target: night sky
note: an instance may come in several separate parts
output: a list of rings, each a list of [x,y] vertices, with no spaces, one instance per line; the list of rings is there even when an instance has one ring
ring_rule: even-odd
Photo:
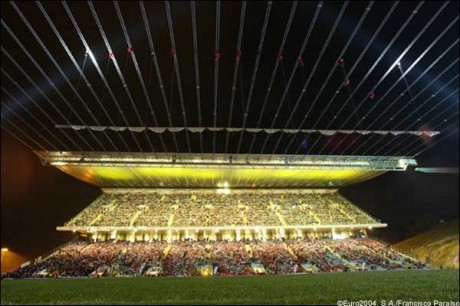
[[[34,258],[69,240],[73,234],[55,232],[56,228],[78,213],[101,193],[99,189],[81,182],[51,167],[43,167],[31,150],[11,135],[8,130],[35,149],[56,150],[191,152],[357,155],[412,155],[435,143],[433,147],[416,157],[420,167],[458,167],[458,53],[458,2],[416,1],[390,2],[328,2],[299,2],[295,12],[291,2],[273,2],[270,11],[267,2],[247,2],[241,47],[237,50],[242,3],[233,1],[222,2],[218,32],[216,28],[216,4],[212,2],[196,2],[198,69],[195,65],[191,7],[189,2],[170,2],[175,41],[173,46],[164,2],[146,2],[142,5],[121,1],[119,7],[126,29],[125,33],[113,2],[94,2],[94,12],[86,2],[73,1],[64,6],[59,2],[43,2],[41,7],[34,2],[1,3],[2,28],[1,79],[2,126],[1,135],[1,245],[28,258]],[[388,228],[375,234],[393,243],[428,228],[442,219],[458,218],[458,174],[429,174],[416,172],[411,168],[405,172],[393,172],[361,184],[344,188],[342,194],[372,215],[389,224]],[[55,127],[60,125],[180,127],[232,127],[289,129],[396,130],[439,130],[442,134],[431,138],[403,134],[395,136],[340,134],[330,137],[319,133],[305,134],[232,132],[174,133],[143,133],[63,130]],[[89,46],[101,72],[86,54],[82,36]],[[295,13],[284,46],[282,42],[291,12]],[[150,31],[156,54],[153,58],[145,21]],[[266,16],[268,21],[263,45],[261,39]],[[49,21],[54,25],[62,40],[58,38]],[[199,69],[200,91],[196,90]],[[96,20],[100,21],[106,42]],[[83,80],[77,65],[89,82]],[[140,70],[140,79],[132,51]],[[142,7],[146,12],[146,20],[142,16]],[[132,45],[130,50],[126,33]],[[278,54],[281,44],[284,52]]]

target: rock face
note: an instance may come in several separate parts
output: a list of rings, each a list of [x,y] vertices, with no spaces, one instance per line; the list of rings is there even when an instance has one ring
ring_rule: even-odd
[[[393,245],[395,248],[404,252],[434,267],[441,268],[459,268],[458,260],[459,252],[459,218],[436,226],[430,230]]]

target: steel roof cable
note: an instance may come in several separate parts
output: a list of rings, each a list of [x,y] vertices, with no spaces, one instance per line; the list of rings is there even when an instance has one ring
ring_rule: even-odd
[[[438,103],[432,107],[432,108],[419,118],[420,119],[426,116],[432,112],[438,107],[443,104],[443,102],[447,100],[452,96],[458,92],[458,88],[456,91],[454,91],[447,96]],[[444,115],[445,113],[450,112],[452,107],[453,108],[457,106],[456,105],[452,105],[443,111],[436,114],[437,115],[433,117],[429,120],[432,122],[439,117]],[[378,153],[388,146],[393,143],[396,138],[397,137],[395,137],[380,147],[380,148],[375,152]],[[418,123],[421,123],[418,119],[408,126],[407,130],[412,127]],[[457,74],[448,84],[450,84],[451,83],[458,78]],[[432,98],[434,96],[432,96],[429,98],[424,102],[426,102]],[[407,116],[404,120],[405,121],[411,117]],[[447,86],[443,86],[442,90],[437,91],[440,92]],[[363,154],[367,153],[367,151],[366,150]]]
[[[62,145],[65,150],[70,151],[69,147],[58,138],[55,133],[53,133],[47,128],[45,124],[38,119],[34,114],[34,113],[30,111],[19,101],[9,92],[2,86],[1,88],[15,103],[17,105],[22,109],[32,118],[54,139],[61,145]],[[43,113],[48,120],[55,125],[55,122],[43,109],[16,81],[12,79],[10,75],[1,67],[1,72],[7,76],[7,77],[22,93],[28,99]],[[19,114],[15,114],[18,118],[21,117]],[[5,106],[7,106],[5,102]]]
[[[24,132],[21,128],[12,122],[4,116],[3,111],[1,114],[2,119],[2,123],[1,128],[2,128],[9,133],[14,137],[20,141],[22,143],[28,147],[33,151],[35,149],[25,141],[21,139],[18,135],[8,128],[4,126],[4,122],[7,122],[18,130],[27,138],[41,149],[45,151],[49,151],[39,143],[33,138],[31,137],[29,133]]]
[[[146,86],[136,57],[135,50],[134,50],[128,33],[125,24],[119,7],[118,2],[114,2],[115,8],[120,22],[122,27],[125,38],[128,48],[128,52],[132,60],[143,91],[145,97],[151,114],[153,118],[155,126],[159,126],[155,112],[152,105],[152,102],[148,94]],[[163,139],[162,134],[159,134],[160,141],[164,150],[167,151],[166,146]],[[149,142],[152,147],[153,150],[152,142]],[[146,137],[148,137],[146,128]],[[146,126],[144,123],[144,127]]]
[[[243,1],[242,4],[240,16],[240,20],[237,45],[236,52],[235,64],[233,73],[232,88],[231,96],[230,101],[230,107],[228,121],[227,127],[231,128],[231,122],[233,114],[234,101],[235,97],[237,80],[238,78],[239,66],[242,54],[241,48],[245,17],[246,5],[246,1]],[[227,129],[226,139],[225,154],[228,150],[229,138],[229,132]]]
[[[304,51],[309,40],[310,36],[317,21],[320,12],[323,6],[323,1],[319,1],[319,2],[316,8],[315,13],[310,23],[309,28],[305,37],[302,45],[300,49],[289,78],[288,83],[286,87],[283,92],[280,102],[271,123],[270,128],[272,129],[276,122],[277,117],[279,116],[279,112],[283,104],[283,103],[293,79],[299,65],[299,60],[303,55]],[[261,155],[264,150],[270,134],[267,134],[262,148],[260,153]]]
[[[109,85],[107,80],[105,76],[102,72],[97,61],[92,52],[90,47],[82,33],[80,28],[66,2],[62,2],[63,6],[75,29],[86,50],[88,55],[92,62],[95,68],[104,84],[104,85],[112,99],[115,103],[118,113],[122,118],[126,126],[129,126],[128,122],[120,106],[118,101]],[[108,59],[106,67],[106,75],[111,61],[111,54],[109,53]],[[137,141],[134,136],[131,131],[131,135],[135,141]],[[130,147],[126,145],[127,150],[131,151]],[[89,88],[91,84],[88,83],[87,85]]]
[[[246,128],[246,124],[249,111],[251,103],[256,79],[259,66],[260,59],[266,35],[266,31],[268,26],[272,3],[272,1],[268,1],[267,7],[266,9],[265,16],[258,47],[257,54],[254,66],[254,68],[250,85],[246,104],[244,112],[242,128],[244,128],[240,135],[237,148],[237,153],[239,153],[245,128]]]
[[[387,45],[380,55],[354,90],[347,100],[343,103],[341,107],[334,117],[338,117],[356,92],[366,80],[367,78],[372,72],[375,68],[380,62],[388,51],[415,16],[415,15],[423,5],[426,2],[421,1],[406,20],[403,25],[399,28],[398,32],[394,35],[392,39]],[[330,144],[330,139],[321,149],[318,154],[321,154],[324,149]],[[347,137],[343,137],[345,138],[336,145],[336,147],[340,145],[345,141]],[[334,120],[331,120],[328,125],[325,129],[327,130],[332,124]],[[354,111],[347,119],[346,123],[348,122],[350,118],[354,116]],[[340,130],[346,125],[342,124],[339,128]],[[372,95],[373,93],[372,89],[370,95]],[[359,109],[360,105],[356,108]],[[386,72],[391,71],[390,69]],[[328,153],[331,154],[332,152]]]
[[[398,64],[401,60],[431,25],[437,18],[442,12],[449,2],[445,2],[437,12],[431,18],[425,25],[423,29],[420,30],[416,36],[412,41],[398,57],[386,72],[372,88],[370,91],[369,97],[364,97],[360,103],[357,108],[352,114],[358,110],[364,103],[369,98],[374,99],[375,92],[377,88],[390,73]],[[363,120],[367,118],[367,116],[370,112],[369,110],[362,118],[359,123]],[[341,128],[347,124],[351,117],[351,116],[342,124]],[[414,13],[411,16],[411,17],[418,13],[418,8],[412,12]],[[380,103],[376,102],[371,109],[371,111]],[[331,151],[331,155],[338,146],[338,145]],[[403,78],[401,78],[395,83],[397,84]],[[367,79],[367,74],[363,80],[363,81]],[[411,70],[409,69],[405,72],[407,73]],[[356,129],[357,124],[356,124],[354,128],[352,129]],[[415,67],[416,62],[412,67]],[[347,138],[345,137],[342,142]],[[423,56],[426,53],[422,53]]]
[[[374,121],[369,125],[371,126],[375,123],[385,114],[390,110],[392,106],[404,96],[407,91],[410,97],[410,102],[413,102],[420,94],[426,90],[430,86],[427,86],[414,97],[410,91],[410,88],[419,80],[438,62],[442,59],[447,52],[451,50],[453,46],[457,44],[459,40],[458,39],[447,49],[434,61],[430,65],[423,73],[418,76],[417,80],[410,85],[406,81],[406,89],[401,93],[397,99],[396,99],[380,113],[378,117],[374,119]],[[397,113],[395,114],[387,121],[382,125],[380,129],[383,129],[388,123],[392,122],[394,117],[398,115],[412,103],[407,103],[399,109]],[[438,79],[447,71],[458,62],[458,58],[453,62],[446,68],[440,73],[439,73],[437,77],[430,82],[430,85],[434,83],[434,80]],[[375,145],[380,141],[376,141],[373,145]],[[420,107],[416,107],[417,110]],[[368,141],[371,139],[369,137]],[[361,146],[365,145],[363,143]],[[399,126],[400,124],[396,125]]]
[[[290,120],[292,120],[293,115],[296,111],[302,100],[313,77],[326,50],[340,22],[347,7],[349,2],[345,1],[343,4],[339,13],[337,16],[333,26],[329,32],[328,36],[314,65],[310,73],[308,78],[303,87],[301,93],[300,93],[293,110],[288,120],[285,125],[285,129],[288,125]],[[311,108],[315,105],[311,104],[307,112],[299,126],[299,130],[308,117]],[[273,155],[277,148],[282,138],[283,134],[281,133],[279,138],[272,153]],[[291,140],[295,139],[293,137]]]
[[[125,79],[119,66],[115,55],[106,35],[99,18],[97,13],[92,2],[87,2],[100,33],[103,39],[105,45],[114,65],[114,66],[123,85],[123,88],[130,101],[136,116],[137,121],[138,121],[142,127],[142,120],[138,110]],[[128,129],[139,150],[143,151],[142,147],[132,131]],[[145,134],[147,140],[150,146],[153,147],[150,138]],[[127,126],[131,126],[128,123]]]
[[[218,84],[219,66],[219,62],[221,55],[219,50],[220,34],[220,15],[221,5],[220,1],[216,1],[216,18],[215,41],[214,65],[214,94],[213,99],[214,103],[213,120],[213,127],[217,127],[217,113],[218,91]],[[216,139],[216,133],[218,132],[213,132],[213,153],[215,153]]]
[[[453,134],[457,132],[458,132],[459,128],[457,124],[456,127],[456,128],[429,146],[422,149],[423,150],[417,151],[419,146],[418,146],[416,151],[413,153],[408,156],[413,156],[415,157],[419,155],[432,147],[437,144],[441,142]],[[409,152],[411,152],[410,150]]]
[[[48,57],[70,87],[74,93],[83,104],[88,113],[92,116],[93,120],[97,121],[97,119],[92,115],[91,111],[88,106],[70,81],[54,57],[50,52],[28,21],[22,13],[20,9],[17,7],[15,3],[11,2],[11,4],[18,14],[21,19],[25,24],[29,30],[45,52]],[[61,98],[66,101],[70,108],[70,103],[64,98],[54,82],[50,80],[51,86],[60,94]],[[94,138],[100,147],[104,150],[106,150],[103,144],[96,137],[93,133],[91,133]],[[23,50],[26,50],[25,46]],[[19,45],[19,39],[18,42]]]
[[[35,88],[38,92],[44,96],[46,100],[50,103],[59,115],[69,124],[71,124],[70,123],[64,115],[48,97],[26,72],[8,52],[2,47],[1,46],[1,51],[11,60],[16,67],[24,76]],[[81,147],[66,133],[64,133],[64,134],[78,150],[82,151]],[[46,111],[42,110],[42,111],[49,120],[53,120],[52,119],[48,114]],[[89,148],[90,147],[89,142],[88,144],[85,140],[85,144],[87,144]],[[84,141],[84,138],[80,136]],[[13,83],[16,82],[15,80]],[[41,109],[41,107],[38,108]]]
[[[326,86],[335,71],[337,67],[336,63],[342,59],[344,55],[355,36],[371,9],[375,1],[371,1],[363,13],[360,19],[351,34],[341,52],[334,63],[333,68],[329,72],[320,90],[313,101],[312,105],[309,109],[305,118],[308,117],[311,110],[313,108],[322,92]],[[284,153],[285,155],[295,138],[292,137],[288,145],[285,149]],[[273,151],[274,153],[277,148],[282,138],[280,137]],[[288,123],[292,118],[295,112],[291,112],[291,114],[287,121]],[[304,121],[298,126],[300,130],[302,126]],[[315,124],[314,126],[316,126],[316,122]]]
[[[157,56],[155,50],[155,48],[151,34],[149,24],[146,13],[145,8],[143,1],[140,1],[139,3],[144,24],[151,52],[151,57],[152,57],[156,73],[159,84],[160,91],[162,96],[163,103],[166,110],[167,117],[169,126],[173,127],[171,115],[169,108],[163,81],[159,65]],[[171,133],[175,147],[178,153],[179,149],[175,133]]]
[[[11,30],[2,19],[0,24],[5,28],[21,49],[40,72],[45,78],[48,82],[58,94],[60,97],[72,111],[77,118],[81,124],[85,125],[84,121],[76,111],[72,108],[70,103],[61,92],[51,79],[44,71],[42,68],[18,38]],[[62,116],[64,120],[70,124],[67,119],[62,113],[54,104],[52,101],[47,98],[47,99],[53,106],[56,111]],[[94,148],[87,141],[87,140],[80,136],[87,146],[94,152]],[[91,130],[90,133],[97,142],[99,141]],[[41,88],[39,91],[42,92]],[[20,66],[16,65],[18,67]]]
[[[173,57],[173,59],[176,75],[180,102],[185,130],[186,140],[189,153],[191,153],[190,141],[188,132],[188,128],[185,108],[182,87],[178,62],[176,47],[172,19],[169,1],[165,1],[167,19],[172,49],[171,50],[171,54]]]
[[[58,70],[63,77],[66,82],[83,105],[85,109],[97,125],[100,125],[99,121],[94,115],[91,110],[78,92],[73,85],[54,57],[33,28],[32,26],[19,8],[14,2],[9,2],[13,7],[21,19],[25,24],[34,37],[53,64]],[[106,133],[104,134],[112,146],[116,149],[116,147]],[[103,144],[96,138],[95,139],[103,150],[106,150]],[[54,82],[52,85],[55,86]]]
[[[412,146],[420,139],[414,139],[416,140],[412,140],[410,143],[404,144],[403,143],[405,142],[401,142],[396,148],[403,144],[402,148],[397,151],[395,155],[403,154],[401,153],[405,152],[405,154],[410,154],[406,156],[414,156],[415,153],[412,154],[409,153],[415,150],[416,151],[418,147],[423,146],[425,143],[420,144],[414,147]],[[458,110],[454,113],[453,113],[442,122],[434,127],[434,129],[437,129],[451,118],[457,118],[459,113]],[[391,148],[391,149],[384,153],[385,154],[386,154],[392,150],[394,148]],[[453,124],[450,126],[456,125],[454,126],[458,126],[458,122]],[[458,92],[458,88],[456,91]],[[446,137],[445,135],[443,138]]]
[[[458,74],[454,77],[436,92],[427,99],[418,107],[403,119],[394,127],[395,129],[402,125],[402,123],[408,120],[413,114],[417,113],[419,109],[425,105],[430,100],[436,96],[446,88],[447,86],[458,78]],[[430,112],[434,109],[432,108],[424,114],[422,115],[418,114],[418,117],[417,121],[419,121],[424,117]],[[368,148],[365,152],[366,153],[371,149],[376,146],[379,141],[377,141]],[[391,144],[394,140],[393,138],[392,140],[388,141],[385,145]],[[393,116],[395,117],[400,113],[401,109]],[[454,63],[454,65],[458,62],[458,58]],[[414,98],[415,99],[419,96],[421,92]],[[386,125],[386,124],[382,127],[383,129]],[[409,127],[405,129],[409,129]],[[440,76],[436,79],[437,80]]]
[[[79,80],[83,79],[88,88],[98,103],[106,117],[107,117],[111,125],[115,125],[111,117],[107,112],[101,100],[91,85],[91,84],[84,73],[83,68],[80,68],[78,64],[68,46],[53,22],[42,5],[38,1],[37,4],[45,18],[55,34],[69,57],[77,70],[79,72],[80,76]],[[88,50],[85,54],[85,58],[84,63],[86,63],[88,57],[88,53],[92,51]],[[127,149],[128,149],[128,146],[123,138],[120,135],[120,138]],[[77,97],[75,95],[73,103]]]
[[[36,150],[32,147],[32,146],[22,139],[11,130],[10,129],[6,127],[2,124],[1,127],[3,129],[7,132],[13,137],[32,151]],[[41,149],[46,151],[46,149],[40,145],[39,146]]]
[[[423,29],[419,31],[417,35],[399,56],[372,88],[370,91],[370,95],[374,94],[377,88],[390,73],[398,64],[401,60],[425,32],[437,18],[442,12],[445,7],[446,7],[448,3],[447,1],[425,25]],[[405,25],[407,25],[418,12],[424,1],[422,1],[412,13],[410,17],[406,21]],[[367,78],[373,69],[370,69],[366,75],[360,83],[355,90],[356,91],[360,86]],[[367,101],[368,97],[364,97],[358,105],[358,109]],[[401,34],[405,27],[403,26],[393,38],[397,38]],[[342,125],[342,127],[346,125],[352,116],[350,115],[346,121]],[[392,44],[390,43],[385,50],[389,50]],[[372,65],[375,69],[376,64]],[[380,61],[376,61],[377,64]],[[391,41],[394,42],[394,40]]]
[[[5,112],[6,114],[5,107],[8,112],[13,114],[14,115],[26,126],[33,131],[37,135],[47,143],[52,149],[56,151],[60,151],[54,144],[50,142],[48,138],[41,134],[38,130],[33,127],[26,121],[21,117],[17,115],[15,111],[7,105],[3,103],[2,102],[2,106],[1,115],[4,120],[9,120],[4,116]],[[13,125],[11,122],[9,123]]]
[[[360,54],[356,61],[354,61],[353,65],[347,73],[346,77],[340,84],[335,91],[334,94],[328,102],[326,106],[321,113],[317,120],[318,124],[323,117],[329,108],[333,103],[335,99],[340,92],[345,83],[344,82],[349,79],[351,75],[357,67],[368,50],[393,13],[400,2],[396,1],[387,13],[377,29],[372,36],[365,47]],[[337,114],[330,121],[330,123],[326,129],[329,129],[331,125],[337,117]],[[317,138],[316,140],[310,148],[310,152],[315,146],[320,138]],[[286,148],[285,153],[286,153],[292,143],[292,140]],[[343,57],[340,57],[337,64],[340,64],[340,60]],[[320,96],[318,94],[315,100],[317,100]],[[325,88],[326,83],[322,84]],[[349,97],[353,96],[349,93]],[[320,91],[320,93],[323,89],[323,86]]]
[[[196,12],[195,1],[191,1],[191,8],[192,30],[193,40],[194,60],[195,78],[195,82],[197,102],[198,124],[199,127],[202,127],[201,100],[200,85],[199,63],[198,56],[198,46],[197,33],[196,16]],[[200,152],[202,153],[204,152],[203,148],[203,144],[202,133],[199,133],[200,145]]]
[[[370,113],[375,109],[380,102],[384,100],[389,93],[398,85],[402,79],[407,86],[407,83],[405,77],[416,65],[431,49],[458,20],[458,15],[456,19],[440,34],[437,37],[422,53],[398,79],[380,98],[379,100],[375,102],[373,106],[367,111],[363,118],[367,118]],[[386,113],[390,109],[388,106],[384,111],[379,114],[378,118],[380,118],[382,114]],[[369,128],[379,119],[374,119],[374,121],[369,124]],[[355,142],[351,142],[345,150],[353,144]],[[401,69],[401,62],[396,65]],[[413,98],[409,102],[414,103]],[[371,137],[366,140],[369,141]],[[458,43],[458,38],[457,41]],[[363,120],[359,121],[360,122]]]
[[[283,56],[284,48],[294,17],[297,7],[299,1],[294,1],[290,12],[288,20],[285,27],[284,35],[277,53],[276,58],[275,64],[271,74],[270,80],[264,97],[263,104],[256,126],[256,128],[260,128],[260,125],[271,93],[274,81],[275,80],[279,65],[282,60]],[[254,134],[250,146],[249,153],[251,153],[256,139],[256,134]],[[281,67],[284,68],[283,63]]]

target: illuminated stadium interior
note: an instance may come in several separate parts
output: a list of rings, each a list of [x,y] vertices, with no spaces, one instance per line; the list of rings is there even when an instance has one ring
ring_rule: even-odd
[[[454,109],[459,89],[452,85],[458,79],[458,40],[451,37],[459,18],[449,2],[296,2],[221,1],[213,2],[71,2],[54,3],[2,3],[2,129],[37,155],[43,166],[54,167],[78,180],[100,188],[101,194],[63,224],[56,224],[58,231],[74,232],[76,238],[16,273],[20,277],[55,276],[171,276],[272,274],[430,268],[424,264],[372,238],[372,232],[388,225],[342,196],[340,188],[361,183],[389,172],[403,172],[417,164],[417,156],[458,130],[458,109]]]

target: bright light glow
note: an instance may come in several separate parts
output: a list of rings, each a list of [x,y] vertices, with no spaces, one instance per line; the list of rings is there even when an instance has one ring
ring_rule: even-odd
[[[2,247],[1,252],[7,252],[8,250],[8,248],[3,248]]]
[[[58,161],[59,162],[51,162],[50,164],[54,166],[64,166],[68,164],[66,162],[62,162]]]
[[[219,188],[218,190],[217,188],[217,193],[222,194],[230,194],[230,189],[228,188]]]
[[[339,233],[341,234],[333,232],[333,239],[336,240],[342,240],[348,238],[346,234],[344,233]]]
[[[226,180],[224,183],[219,183],[217,184],[218,190],[217,188],[217,193],[224,194],[228,194],[230,193],[229,184]]]
[[[283,228],[281,228],[279,232],[281,237],[284,238],[285,238],[285,232]]]
[[[220,181],[217,185],[217,187],[229,188],[229,184],[228,181],[226,181],[222,183]]]

